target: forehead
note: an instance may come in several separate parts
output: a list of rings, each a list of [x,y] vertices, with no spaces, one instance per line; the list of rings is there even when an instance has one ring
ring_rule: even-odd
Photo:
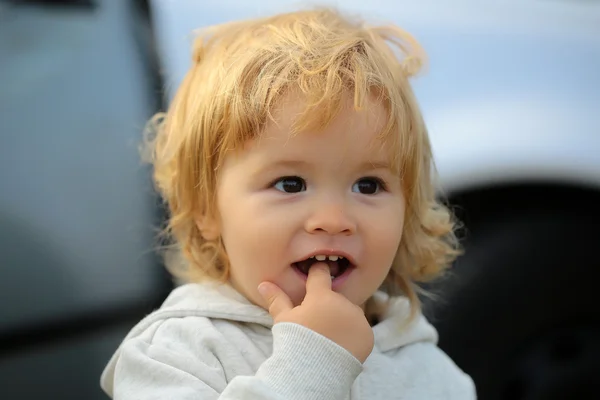
[[[325,116],[319,114],[317,109],[314,116],[306,115],[309,119],[314,117],[316,122],[308,124],[308,129],[298,130],[296,126],[299,118],[303,118],[307,107],[306,102],[296,95],[286,95],[272,114],[272,118],[268,120],[263,130],[256,138],[249,142],[247,148],[252,148],[258,151],[277,151],[281,154],[303,154],[312,147],[343,149],[349,158],[360,156],[364,158],[375,157],[379,159],[389,157],[390,149],[385,138],[381,134],[387,122],[387,112],[382,102],[371,96],[366,100],[360,110],[356,110],[350,96],[343,98],[334,117],[329,120],[324,125],[317,122],[328,120]]]

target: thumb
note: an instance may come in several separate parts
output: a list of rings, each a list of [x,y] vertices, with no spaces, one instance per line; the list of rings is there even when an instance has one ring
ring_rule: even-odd
[[[262,282],[258,287],[258,291],[266,302],[270,314],[275,321],[281,313],[292,309],[293,305],[289,297],[276,285],[270,282]]]

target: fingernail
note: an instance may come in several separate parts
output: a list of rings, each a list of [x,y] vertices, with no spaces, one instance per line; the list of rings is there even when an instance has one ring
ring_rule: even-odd
[[[329,266],[325,263],[319,263],[315,265],[315,266],[321,270],[324,271],[328,272],[329,270]]]
[[[261,296],[266,297],[268,294],[269,290],[269,286],[267,283],[263,282],[262,283],[258,285],[257,289]]]

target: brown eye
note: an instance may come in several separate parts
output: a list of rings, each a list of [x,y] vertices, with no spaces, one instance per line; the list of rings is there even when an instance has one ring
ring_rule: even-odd
[[[362,178],[353,185],[352,190],[354,192],[369,195],[376,194],[383,189],[383,185],[380,179],[374,178]]]
[[[302,191],[306,190],[306,186],[305,182],[302,178],[293,176],[291,177],[284,177],[275,182],[273,186],[278,190],[285,193],[298,193]]]

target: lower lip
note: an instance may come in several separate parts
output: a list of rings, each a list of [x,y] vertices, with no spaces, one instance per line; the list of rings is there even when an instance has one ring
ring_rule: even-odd
[[[348,278],[351,273],[354,269],[354,267],[348,267],[341,275],[337,277],[332,280],[332,290],[335,290],[341,287],[345,282]],[[299,269],[294,266],[291,268],[305,281],[307,280],[308,276],[300,271]]]

